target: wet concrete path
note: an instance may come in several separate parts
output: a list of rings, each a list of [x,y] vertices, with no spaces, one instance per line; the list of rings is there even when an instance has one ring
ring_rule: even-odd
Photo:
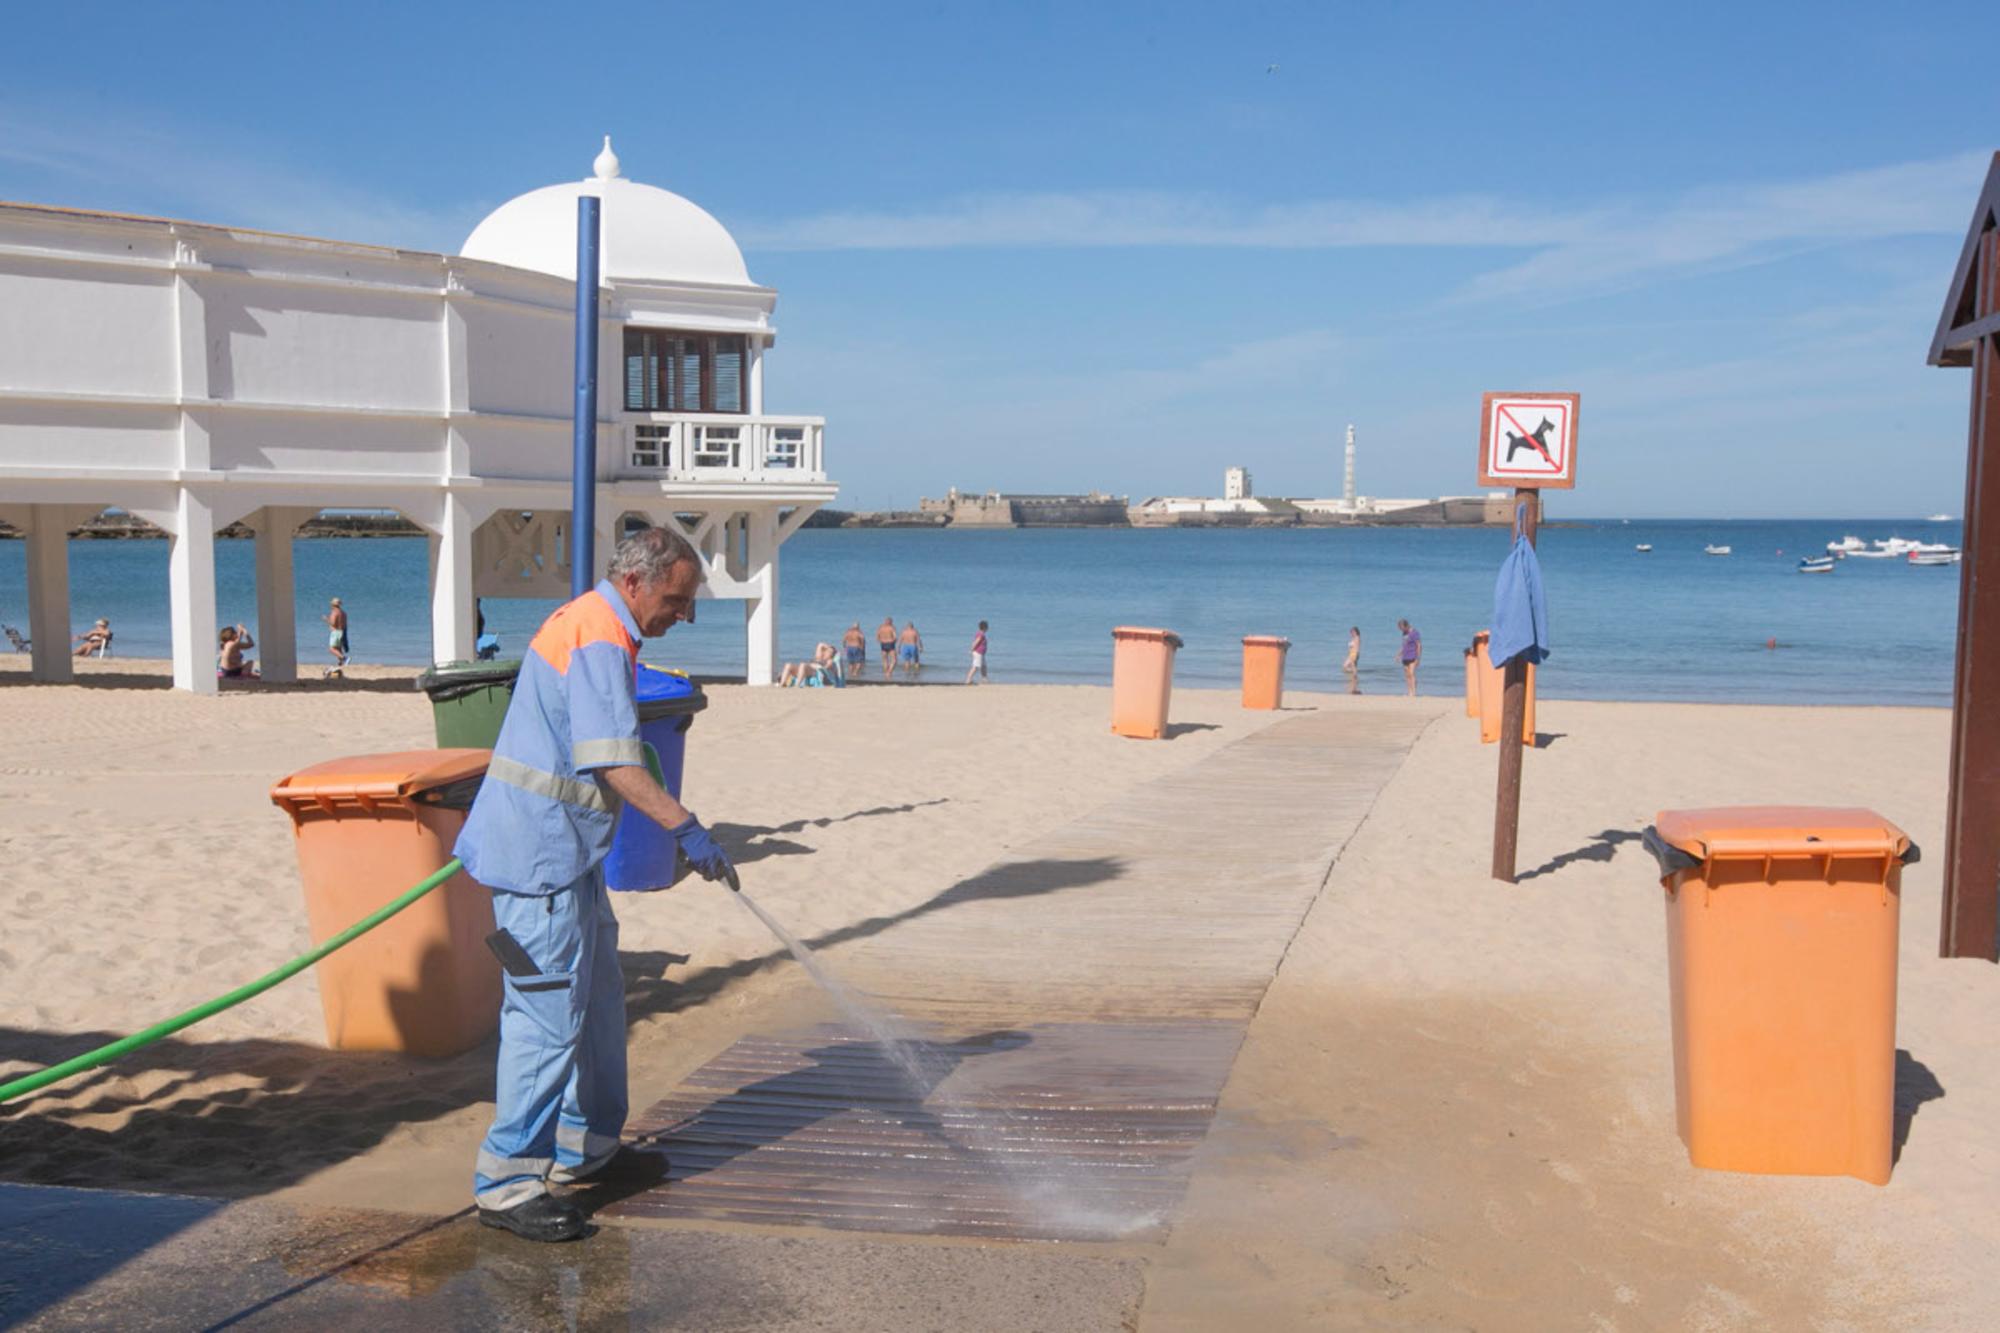
[[[883,1046],[848,1028],[753,1030],[634,1119],[633,1132],[665,1144],[676,1165],[667,1186],[597,1207],[602,1232],[583,1246],[533,1247],[476,1226],[463,1214],[447,1218],[0,1186],[0,1327],[313,1327],[364,1319],[384,1327],[644,1327],[1119,1328],[1135,1320],[1147,1257],[1169,1228],[1243,1034],[1333,863],[1437,709],[1303,711],[1022,845],[1012,857],[952,888],[941,905],[838,955],[840,974],[903,1014],[924,1040],[922,1094],[891,1072]],[[1098,1242],[1087,1246],[965,1244],[954,1237]]]

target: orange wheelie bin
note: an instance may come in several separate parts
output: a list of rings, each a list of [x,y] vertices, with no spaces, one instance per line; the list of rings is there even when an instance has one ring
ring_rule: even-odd
[[[1479,710],[1482,744],[1498,743],[1503,719],[1505,668],[1492,664],[1488,652],[1489,633],[1482,630],[1473,640],[1476,663],[1472,666],[1477,675]],[[1532,747],[1535,742],[1535,664],[1529,663],[1526,668],[1523,744]]]
[[[314,765],[278,782],[270,798],[292,817],[310,932],[316,944],[347,928],[445,866],[491,756],[486,749],[439,749],[346,757]],[[494,927],[489,891],[462,871],[390,919],[315,964],[330,1048],[404,1052],[425,1056],[450,1056],[475,1046],[497,1027],[500,997],[499,965],[484,943]]]
[[[1893,1140],[1900,870],[1918,854],[1906,834],[1870,810],[1802,807],[1732,807],[1661,812],[1643,837],[1658,862],[1665,891],[1677,1126],[1694,1166],[1757,1173],[1852,1176],[1881,1185],[1890,1177]]]
[[[1159,738],[1165,735],[1169,710],[1175,653],[1183,644],[1179,636],[1170,631],[1156,628],[1120,627],[1114,628],[1113,733],[1134,738]]]
[[[1256,710],[1276,710],[1282,706],[1284,668],[1291,641],[1279,636],[1245,636],[1242,641],[1243,651],[1241,693],[1242,708]]]

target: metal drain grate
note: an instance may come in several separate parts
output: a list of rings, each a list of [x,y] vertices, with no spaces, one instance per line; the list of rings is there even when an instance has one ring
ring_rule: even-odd
[[[1062,1240],[1160,1239],[1186,1185],[1192,1153],[1206,1129],[1243,1031],[1236,1024],[1052,1024],[925,1043],[918,1055],[929,1086],[919,1091],[879,1045],[834,1028],[740,1041],[635,1120],[630,1131],[663,1147],[673,1163],[667,1183],[606,1208],[609,1215],[736,1221],[908,1233]]]

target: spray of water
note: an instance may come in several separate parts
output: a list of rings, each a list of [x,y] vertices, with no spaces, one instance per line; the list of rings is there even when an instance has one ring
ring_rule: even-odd
[[[1002,1107],[971,1107],[937,1087],[957,1062],[941,1056],[909,1026],[883,1010],[832,974],[810,949],[735,885],[738,899],[778,939],[855,1027],[868,1033],[904,1077],[915,1100],[951,1113],[953,1127],[967,1142],[961,1145],[937,1135],[954,1152],[977,1155],[996,1171],[1008,1189],[1031,1214],[1054,1221],[1065,1229],[1088,1234],[1128,1234],[1161,1221],[1158,1212],[1111,1209],[1082,1197],[1060,1176],[1018,1160],[1018,1145],[1039,1137],[1034,1123]],[[1007,1122],[1005,1131],[995,1121]]]

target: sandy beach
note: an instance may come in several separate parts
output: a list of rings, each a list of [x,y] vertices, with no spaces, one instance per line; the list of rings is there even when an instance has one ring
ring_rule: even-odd
[[[734,852],[756,897],[803,938],[838,939],[826,956],[867,976],[866,942],[1017,850],[1178,774],[1195,774],[1311,710],[1329,727],[1397,722],[1413,739],[1360,811],[1261,992],[1164,1239],[1105,1247],[1141,1276],[1117,1320],[1149,1328],[1943,1328],[1983,1326],[1982,1264],[2000,1242],[2000,1079],[1986,1034],[2000,978],[1987,964],[1936,960],[1937,858],[1904,877],[1897,1170],[1889,1185],[1695,1171],[1674,1135],[1661,892],[1637,834],[1663,808],[1741,803],[1869,805],[1941,852],[1948,714],[1937,710],[1541,703],[1542,746],[1528,756],[1518,886],[1487,878],[1494,758],[1454,699],[1291,695],[1286,713],[1245,713],[1233,691],[1177,691],[1171,739],[1143,744],[1110,736],[1104,688],[996,686],[976,689],[760,690],[718,686],[690,736],[686,798]],[[428,746],[429,706],[401,670],[358,671],[345,684],[241,688],[207,700],[158,688],[162,663],[81,663],[76,686],[36,687],[0,658],[0,839],[9,930],[0,947],[0,1078],[53,1062],[230,989],[307,947],[289,826],[265,794],[282,774],[332,756]],[[325,1052],[315,984],[308,975],[129,1059],[0,1111],[0,1179],[443,1215],[463,1207],[471,1152],[490,1103],[491,1050],[436,1063]],[[824,1007],[755,921],[715,887],[696,885],[621,903],[637,1109],[774,1015],[824,1021]],[[1086,907],[1084,884],[1020,907],[1024,924]],[[1221,791],[1209,838],[1233,835]]]

